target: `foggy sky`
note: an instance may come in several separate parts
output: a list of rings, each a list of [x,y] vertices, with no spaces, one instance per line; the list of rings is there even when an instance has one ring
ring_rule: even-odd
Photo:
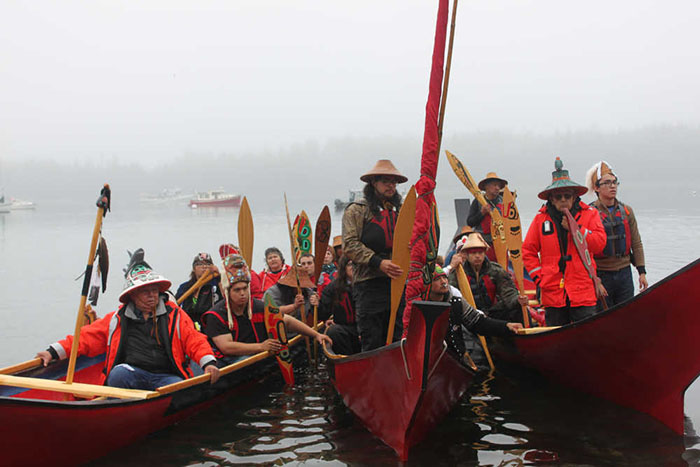
[[[346,137],[359,138],[403,137],[421,139],[437,2],[400,0],[336,2],[307,1],[78,1],[5,1],[0,4],[0,157],[7,160],[34,158],[67,161],[89,157],[114,158],[153,166],[190,152],[276,151],[288,145]],[[584,129],[626,129],[652,124],[700,125],[697,46],[700,41],[700,4],[689,1],[654,1],[474,0],[460,2],[445,130],[447,136],[465,131],[496,130],[543,133]]]

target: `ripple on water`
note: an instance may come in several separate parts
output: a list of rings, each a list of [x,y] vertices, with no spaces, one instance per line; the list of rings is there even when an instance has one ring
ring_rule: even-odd
[[[503,434],[495,433],[491,433],[481,438],[481,441],[500,446],[507,445],[522,445],[528,443],[527,439],[512,436]]]

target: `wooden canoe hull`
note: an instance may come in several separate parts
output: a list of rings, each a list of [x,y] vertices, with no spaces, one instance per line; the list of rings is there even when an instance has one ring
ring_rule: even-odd
[[[497,355],[535,369],[544,375],[562,384],[653,416],[678,434],[684,434],[683,393],[700,373],[700,260],[697,260],[628,301],[586,320],[554,330],[533,335],[517,336],[510,340],[497,340],[494,350]]]
[[[276,361],[271,357],[223,376],[214,386],[207,382],[154,398],[138,400],[128,399],[75,400],[72,396],[35,389],[27,390],[10,387],[0,386],[0,437],[3,441],[2,465],[74,465],[92,460],[137,441],[154,432],[186,418],[264,376],[278,371]],[[103,355],[96,358],[79,358],[75,381],[91,382],[103,367]],[[23,376],[53,379],[65,374],[66,360],[46,368],[41,368],[22,373]],[[294,352],[295,356],[303,357],[303,346],[295,345]]]
[[[348,408],[355,413],[370,431],[393,449],[402,460],[406,460],[410,448],[422,440],[451,409],[469,387],[474,374],[459,363],[450,352],[445,351],[444,341],[450,305],[434,302],[414,302],[407,338],[401,342],[396,342],[386,347],[340,359],[330,361],[331,375],[333,383]]]

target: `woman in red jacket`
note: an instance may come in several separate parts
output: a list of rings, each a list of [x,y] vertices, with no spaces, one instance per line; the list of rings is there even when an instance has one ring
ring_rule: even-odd
[[[534,218],[522,247],[524,264],[530,275],[541,290],[541,302],[545,309],[545,319],[548,326],[564,325],[590,317],[595,313],[597,298],[594,284],[579,256],[573,241],[567,220],[563,213],[564,208],[569,209],[586,241],[591,256],[599,253],[603,250],[606,240],[605,231],[596,210],[581,201],[579,197],[587,192],[587,188],[572,181],[558,156],[552,174],[552,184],[539,194],[539,198],[547,201]]]

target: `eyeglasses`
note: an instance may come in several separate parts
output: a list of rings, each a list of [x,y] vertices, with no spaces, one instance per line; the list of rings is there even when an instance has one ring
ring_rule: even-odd
[[[604,186],[606,187],[619,186],[620,184],[619,180],[615,179],[616,180],[607,180],[603,182],[598,182],[598,187]]]
[[[558,201],[564,199],[568,200],[573,198],[573,194],[568,192],[566,193],[556,193],[552,195],[552,197],[553,199]]]

